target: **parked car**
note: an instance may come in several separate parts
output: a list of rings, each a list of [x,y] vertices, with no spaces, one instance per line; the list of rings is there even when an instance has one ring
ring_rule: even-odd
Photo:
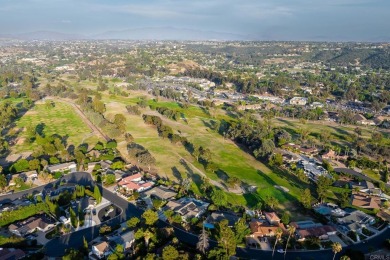
[[[280,253],[284,253],[284,250],[282,249],[278,249],[277,252]]]

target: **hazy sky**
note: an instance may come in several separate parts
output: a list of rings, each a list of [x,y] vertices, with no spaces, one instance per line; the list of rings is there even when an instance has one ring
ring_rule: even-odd
[[[118,30],[147,27],[158,27],[165,26],[223,32],[253,36],[260,39],[289,40],[362,40],[374,41],[390,40],[390,0],[125,0],[0,0],[0,34],[17,33],[46,30],[70,33],[78,33],[90,35],[111,30]]]

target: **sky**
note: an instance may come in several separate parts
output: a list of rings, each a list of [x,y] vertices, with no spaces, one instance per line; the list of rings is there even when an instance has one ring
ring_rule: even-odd
[[[340,41],[390,41],[390,0],[104,0],[0,0],[0,34],[9,34],[39,31],[53,31],[65,33],[92,35],[115,30],[121,30],[150,27],[170,27],[219,32],[250,36],[255,39],[272,40],[317,40]]]

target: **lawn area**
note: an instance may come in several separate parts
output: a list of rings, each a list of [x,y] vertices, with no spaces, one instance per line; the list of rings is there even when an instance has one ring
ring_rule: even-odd
[[[369,177],[378,181],[382,181],[381,179],[381,175],[377,172],[371,169],[365,169],[361,171]]]
[[[353,133],[355,128],[358,127],[362,130],[362,137],[366,138],[370,138],[372,133],[375,129],[372,127],[365,126],[341,125],[333,122],[319,121],[307,121],[304,123],[297,119],[285,118],[276,118],[272,120],[274,126],[278,126],[283,127],[292,134],[298,135],[297,130],[300,128],[305,128],[310,130],[312,134],[318,134],[325,130],[330,132],[332,141],[342,142],[346,139],[348,140]]]
[[[39,124],[44,124],[44,133],[47,135],[58,134],[62,136],[68,136],[68,144],[80,145],[83,142],[94,144],[98,141],[98,137],[91,135],[91,130],[83,121],[70,105],[60,102],[56,102],[54,107],[48,109],[44,104],[37,104],[23,115],[19,119],[15,120],[15,131],[20,131],[16,144],[13,148],[13,152],[18,152],[29,151],[33,149],[34,144],[30,144],[24,141],[26,137],[25,130],[27,126],[35,126]]]
[[[126,105],[136,103],[139,98],[132,96],[128,98],[116,96],[115,97],[104,95],[103,100],[106,104],[107,111],[105,116],[110,119],[117,113],[123,113],[127,120],[127,131],[131,133],[135,138],[135,142],[140,144],[147,148],[156,159],[157,163],[156,167],[160,175],[175,179],[185,178],[187,174],[194,179],[195,182],[200,180],[199,170],[204,173],[211,179],[223,183],[226,176],[237,177],[244,182],[257,187],[257,192],[250,194],[240,195],[228,193],[229,200],[232,204],[243,205],[255,205],[260,198],[264,198],[269,195],[278,199],[280,203],[283,203],[297,199],[306,186],[296,180],[293,180],[290,175],[281,171],[273,171],[250,155],[244,151],[230,140],[225,139],[220,135],[209,128],[210,115],[197,106],[191,106],[187,109],[181,107],[175,102],[156,102],[152,100],[148,101],[152,104],[176,109],[184,114],[187,124],[183,119],[176,121],[170,120],[147,108],[142,110],[142,113],[159,115],[162,119],[164,124],[168,125],[177,132],[186,137],[194,144],[208,148],[212,151],[212,159],[218,166],[220,170],[215,173],[210,173],[206,172],[201,164],[197,162],[182,145],[178,144],[174,145],[169,140],[165,140],[158,136],[157,130],[152,126],[145,125],[141,116],[137,116],[128,114],[125,108]],[[210,111],[215,114],[217,118],[228,118],[224,111],[220,110]],[[194,165],[198,170],[193,167],[184,167],[180,161],[182,157]],[[275,188],[274,185],[281,185],[291,190],[286,193]],[[198,185],[194,185],[197,191],[199,191]]]

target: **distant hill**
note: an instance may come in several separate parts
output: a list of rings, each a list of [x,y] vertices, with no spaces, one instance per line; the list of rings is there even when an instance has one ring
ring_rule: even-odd
[[[332,64],[341,65],[345,66],[359,62],[360,65],[365,65],[371,67],[375,69],[381,68],[386,69],[390,69],[390,49],[355,49],[345,48],[337,51],[330,50],[326,51],[321,51],[317,53],[314,53],[313,60],[328,62]]]

